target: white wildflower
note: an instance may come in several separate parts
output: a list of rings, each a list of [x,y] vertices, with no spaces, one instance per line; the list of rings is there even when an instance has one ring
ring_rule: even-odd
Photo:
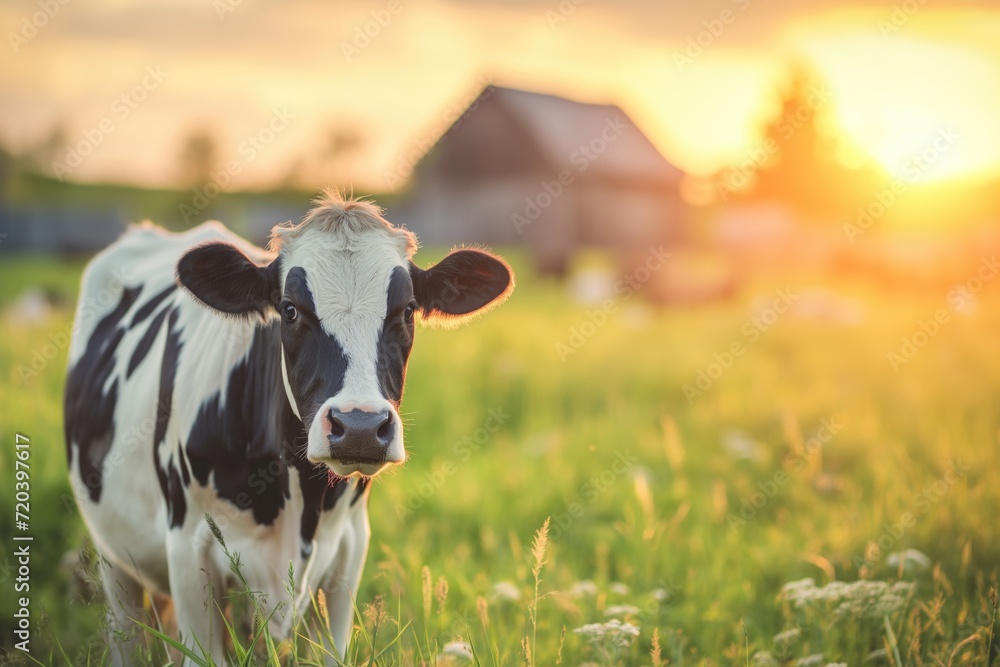
[[[502,581],[495,584],[492,589],[489,598],[495,600],[515,602],[521,599],[521,593],[516,585],[508,581]]]
[[[569,596],[576,598],[587,596],[595,596],[598,592],[598,586],[591,580],[583,580],[575,583],[569,591]]]
[[[750,435],[744,431],[733,429],[725,431],[722,435],[722,442],[725,449],[732,458],[740,460],[754,460],[760,458],[764,452],[764,447]]]
[[[605,624],[599,623],[595,623],[591,624],[587,624],[578,628],[574,629],[574,633],[579,635],[589,642],[593,640],[603,638],[605,634]]]
[[[628,585],[620,582],[612,582],[609,587],[609,591],[618,595],[623,595],[621,596],[629,595],[631,591]]]
[[[448,643],[443,647],[441,655],[438,656],[438,663],[448,665],[461,664],[474,661],[474,656],[471,645],[463,641],[456,640]]]
[[[823,664],[824,660],[824,654],[814,654],[800,659],[795,662],[796,667],[817,667]]]
[[[668,590],[664,588],[657,588],[652,591],[652,597],[659,602],[664,602],[669,601],[673,597],[672,593]]]
[[[793,599],[793,595],[799,591],[804,590],[810,590],[815,589],[815,581],[811,578],[806,578],[790,582],[783,585],[781,592],[783,596],[789,599]]]
[[[781,632],[774,636],[773,640],[775,644],[787,646],[796,643],[801,636],[801,630],[798,628],[792,628]]]
[[[904,606],[915,585],[907,582],[890,582],[859,580],[851,583],[833,582],[822,587],[817,587],[811,578],[785,584],[782,589],[782,596],[799,608],[817,605],[824,605],[832,607],[835,615],[867,618],[878,618],[897,611]]]
[[[606,644],[620,648],[630,647],[640,633],[640,627],[630,623],[623,623],[617,619],[613,619],[605,623],[593,623],[574,629],[574,633],[579,635],[592,644]]]
[[[631,605],[624,604],[622,605],[614,605],[610,606],[605,610],[604,615],[609,617],[620,616],[631,616],[638,615],[640,611],[638,607]]]
[[[931,561],[928,556],[917,550],[912,548],[899,552],[895,552],[888,555],[886,563],[889,567],[895,569],[899,568],[901,564],[904,571],[915,570],[925,570],[931,566]]]
[[[774,657],[770,652],[764,651],[755,652],[750,661],[751,667],[780,667],[780,663]]]
[[[796,628],[792,628],[781,632],[773,637],[774,644],[773,653],[781,662],[785,662],[791,658],[794,647],[798,642],[802,633],[800,629]]]

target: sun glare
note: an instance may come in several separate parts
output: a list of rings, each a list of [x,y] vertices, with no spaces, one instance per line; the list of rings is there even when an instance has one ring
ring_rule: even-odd
[[[916,37],[893,36],[885,40],[877,31],[856,31],[807,39],[805,45],[833,89],[833,114],[848,139],[856,143],[895,177],[908,182],[923,183],[984,175],[1000,169],[1000,128],[995,119],[1000,116],[1000,66],[986,54],[955,42]]]

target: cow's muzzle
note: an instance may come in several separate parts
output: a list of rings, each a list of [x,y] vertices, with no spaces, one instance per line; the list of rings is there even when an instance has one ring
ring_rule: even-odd
[[[395,421],[390,411],[373,412],[358,410],[343,412],[330,408],[326,414],[329,430],[327,437],[330,458],[346,467],[358,466],[359,471],[372,468],[381,469],[385,464],[397,462],[387,460],[396,429]]]

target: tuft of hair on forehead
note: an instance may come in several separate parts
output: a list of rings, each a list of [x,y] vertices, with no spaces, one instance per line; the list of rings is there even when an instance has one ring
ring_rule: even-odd
[[[299,224],[287,222],[273,228],[268,245],[268,250],[278,253],[286,243],[292,244],[310,229],[339,237],[348,249],[353,245],[353,241],[366,232],[381,231],[396,243],[406,259],[411,259],[419,246],[414,234],[407,229],[395,226],[383,217],[384,210],[373,202],[346,196],[335,190],[325,190],[322,195],[313,200],[314,205]]]

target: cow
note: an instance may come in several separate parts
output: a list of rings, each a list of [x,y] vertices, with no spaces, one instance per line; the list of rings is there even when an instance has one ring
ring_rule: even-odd
[[[142,638],[133,622],[141,613],[144,591],[171,597],[182,642],[224,663],[224,593],[236,584],[228,559],[206,515],[211,516],[228,552],[238,554],[248,587],[265,595],[269,605],[285,602],[284,610],[269,617],[269,631],[277,639],[289,636],[293,614],[301,618],[322,588],[328,605],[330,653],[344,655],[351,637],[354,604],[370,538],[367,504],[373,477],[406,459],[399,409],[416,323],[453,327],[504,302],[514,288],[514,275],[505,260],[479,247],[456,249],[426,270],[412,263],[418,243],[413,233],[389,223],[375,204],[327,192],[298,224],[285,223],[273,229],[267,251],[251,244],[213,221],[180,234],[145,223],[132,227],[85,267],[71,343],[64,404],[66,445],[71,486],[101,561],[115,664],[130,664]],[[296,589],[288,591],[291,566]]]

